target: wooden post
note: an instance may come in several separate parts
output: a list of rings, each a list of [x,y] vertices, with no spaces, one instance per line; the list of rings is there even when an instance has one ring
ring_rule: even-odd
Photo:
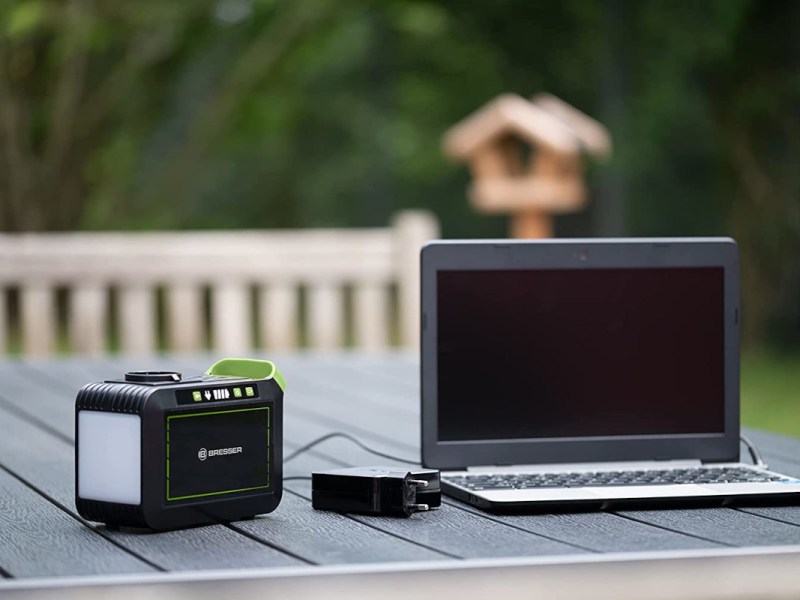
[[[510,237],[518,239],[540,239],[549,238],[553,236],[552,217],[548,214],[542,211],[528,210],[517,212],[511,215],[510,233]]]
[[[510,237],[518,239],[545,239],[553,236],[553,226],[551,213],[521,206],[511,214]],[[559,180],[563,178],[563,174],[574,161],[567,156],[540,147],[533,156],[530,166],[531,174],[543,180]]]
[[[398,283],[401,345],[415,349],[419,348],[420,334],[420,249],[426,242],[439,237],[438,224],[431,214],[425,211],[403,211],[393,221],[396,269],[398,273]]]
[[[4,356],[8,349],[8,319],[7,296],[7,290],[4,285],[0,285],[0,356]]]

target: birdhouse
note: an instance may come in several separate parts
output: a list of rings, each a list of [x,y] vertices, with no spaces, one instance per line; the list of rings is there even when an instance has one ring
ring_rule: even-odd
[[[472,203],[479,212],[511,215],[511,236],[518,238],[543,238],[552,236],[552,215],[579,211],[586,205],[586,193],[582,170],[582,153],[606,158],[611,153],[611,142],[607,131],[601,124],[551,94],[540,94],[529,100],[514,94],[503,94],[450,129],[444,136],[444,151],[450,158],[468,162],[474,179],[468,194]]]

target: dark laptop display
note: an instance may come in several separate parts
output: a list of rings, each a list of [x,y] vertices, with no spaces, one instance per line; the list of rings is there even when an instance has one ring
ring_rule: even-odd
[[[468,440],[670,435],[720,433],[724,431],[724,273],[721,267],[680,268],[505,270],[442,270],[437,272],[438,438],[443,441]],[[486,377],[464,376],[482,372]]]
[[[663,238],[659,239],[620,239],[441,241],[425,245],[421,258],[421,318],[422,456],[424,466],[442,469],[442,490],[460,500],[488,510],[541,510],[695,503],[710,504],[799,501],[800,480],[769,470],[754,450],[755,466],[740,461],[739,392],[739,267],[736,243],[729,238]]]

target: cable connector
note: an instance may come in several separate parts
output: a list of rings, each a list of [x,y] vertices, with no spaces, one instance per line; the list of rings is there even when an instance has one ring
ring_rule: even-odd
[[[338,469],[312,473],[312,503],[313,509],[379,515],[388,515],[409,517],[415,513],[437,508],[441,505],[441,490],[439,478],[439,471],[431,469],[415,469],[411,471],[396,467],[357,467]]]

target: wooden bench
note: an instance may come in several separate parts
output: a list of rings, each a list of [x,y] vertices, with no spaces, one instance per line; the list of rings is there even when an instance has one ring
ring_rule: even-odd
[[[43,356],[62,350],[85,354],[101,354],[117,348],[126,353],[144,354],[160,350],[197,351],[211,348],[215,353],[234,354],[257,348],[284,350],[302,346],[324,351],[348,345],[371,350],[393,345],[410,347],[418,344],[419,250],[423,243],[438,236],[438,223],[432,215],[423,211],[399,212],[389,228],[129,233],[125,232],[0,234],[0,349],[18,349],[25,356]]]

